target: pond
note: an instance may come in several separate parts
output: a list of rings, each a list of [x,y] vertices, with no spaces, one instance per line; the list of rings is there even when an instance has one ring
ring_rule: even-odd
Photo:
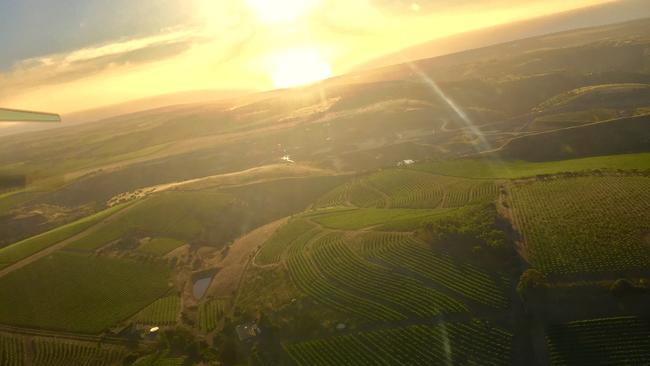
[[[204,295],[210,284],[212,279],[212,276],[208,277],[204,277],[196,280],[193,284],[193,294],[194,298],[198,300],[199,299]]]

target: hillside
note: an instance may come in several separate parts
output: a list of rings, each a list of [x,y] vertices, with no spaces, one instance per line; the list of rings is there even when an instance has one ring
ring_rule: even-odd
[[[572,365],[649,364],[650,228],[650,19],[524,39],[460,53],[336,77],[315,85],[240,96],[226,100],[170,106],[112,117],[97,123],[68,125],[52,130],[0,137],[0,175],[16,179],[0,192],[0,294],[0,324],[0,365],[68,364],[135,365]]]

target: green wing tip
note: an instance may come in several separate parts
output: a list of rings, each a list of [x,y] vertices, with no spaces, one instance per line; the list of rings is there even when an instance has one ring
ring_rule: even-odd
[[[61,122],[61,118],[58,114],[42,112],[8,109],[0,108],[0,122]]]

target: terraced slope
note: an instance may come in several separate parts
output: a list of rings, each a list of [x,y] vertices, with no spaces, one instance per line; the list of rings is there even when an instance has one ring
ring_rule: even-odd
[[[492,366],[509,364],[510,360],[511,335],[505,331],[476,322],[467,323],[443,323],[435,325],[420,325],[351,334],[285,345],[285,349],[294,361],[300,366],[369,365],[383,365],[388,366],[397,365],[485,365]]]
[[[299,238],[303,235],[309,235],[310,230],[315,229],[315,225],[308,221],[300,219],[295,219],[284,225],[277,230],[270,239],[264,243],[255,260],[259,265],[273,264],[278,263],[282,254],[291,243]]]
[[[316,207],[332,207],[350,205],[358,207],[395,208],[444,208],[459,207],[464,205],[488,201],[496,198],[497,186],[490,180],[467,179],[435,175],[411,169],[388,169],[350,182],[331,191],[317,201]]]
[[[465,311],[465,307],[453,299],[437,291],[410,277],[393,272],[387,268],[363,259],[353,252],[343,233],[325,233],[309,243],[292,246],[287,264],[293,280],[297,287],[318,300],[345,312],[354,312],[373,319],[396,319],[408,317],[424,317]],[[358,308],[353,308],[349,305],[358,303]],[[374,314],[368,312],[377,307]]]
[[[407,234],[397,234],[367,233],[357,239],[357,243],[365,258],[387,264],[400,273],[408,272],[441,285],[454,292],[480,303],[498,308],[507,306],[506,296],[504,292],[506,283],[499,276],[490,275],[488,271],[471,264],[463,262],[439,250],[434,250],[417,241]]]

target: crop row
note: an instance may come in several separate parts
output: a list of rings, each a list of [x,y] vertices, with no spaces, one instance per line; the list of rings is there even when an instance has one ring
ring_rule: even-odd
[[[217,325],[219,321],[223,318],[225,310],[225,301],[218,299],[209,299],[209,300],[199,305],[199,309],[198,320],[200,329],[204,332],[208,332],[214,329]]]
[[[298,365],[328,366],[333,365],[434,365],[439,364],[452,365],[507,365],[510,361],[511,335],[499,329],[487,326],[477,320],[467,323],[443,323],[435,325],[419,325],[352,334],[285,345],[285,350]]]
[[[393,320],[405,318],[402,314],[384,305],[357,295],[340,286],[333,284],[324,277],[313,260],[307,253],[306,247],[309,242],[307,239],[306,241],[294,242],[288,250],[287,267],[292,281],[296,287],[319,302],[343,313],[352,313],[365,319],[376,320]]]
[[[365,297],[373,298],[398,310],[407,314],[425,317],[450,312],[461,312],[465,310],[463,306],[447,296],[423,285],[421,282],[365,260],[354,253],[343,239],[341,233],[331,233],[313,244],[313,258],[319,269],[329,281],[339,286],[354,289]]]
[[[84,342],[61,340],[38,337],[28,340],[20,336],[0,335],[0,366],[21,366],[27,363],[26,359],[31,357],[31,364],[41,366],[106,366],[121,365],[127,350],[118,346]],[[27,347],[26,342],[31,342],[31,356],[27,357]]]
[[[650,202],[650,178],[642,177],[579,177],[532,183],[517,184],[511,189],[511,193],[517,228],[521,231],[527,247],[528,254],[534,265],[549,273],[565,273],[611,271],[639,268],[650,265],[650,256],[644,243],[644,237],[650,230],[650,217],[647,213]]]
[[[331,207],[351,204],[358,207],[432,208],[443,207],[447,208],[460,207],[468,204],[492,200],[496,197],[497,189],[495,184],[491,181],[439,176],[414,170],[396,169],[390,169],[373,174],[367,177],[350,182],[333,190],[321,198],[317,203],[316,207]]]
[[[650,325],[648,321],[633,317],[615,317],[572,322],[553,326],[547,332],[547,340],[549,347],[552,365],[650,365]]]
[[[135,320],[137,324],[161,326],[162,325],[171,325],[176,323],[177,317],[180,310],[180,299],[178,295],[173,295],[160,298],[145,308],[136,315]]]
[[[257,263],[262,265],[278,263],[283,253],[290,244],[299,237],[315,227],[314,224],[306,220],[298,219],[294,219],[281,227],[264,243],[255,259]]]
[[[386,268],[369,262],[355,254],[343,240],[342,233],[330,233],[321,236],[307,245],[292,246],[287,264],[293,281],[300,289],[324,303],[344,312],[353,312],[371,319],[398,319],[413,315],[425,317],[445,313],[466,311],[464,307],[453,299],[426,286],[412,278],[392,272]]]
[[[15,337],[0,335],[0,366],[19,366],[23,365],[24,353],[24,344],[22,339]]]
[[[487,305],[499,308],[507,306],[507,301],[503,292],[503,285],[478,267],[468,263],[462,263],[445,253],[428,248],[408,235],[391,233],[368,233],[358,239],[365,258],[378,260],[402,270],[406,270],[443,286],[468,298]]]

